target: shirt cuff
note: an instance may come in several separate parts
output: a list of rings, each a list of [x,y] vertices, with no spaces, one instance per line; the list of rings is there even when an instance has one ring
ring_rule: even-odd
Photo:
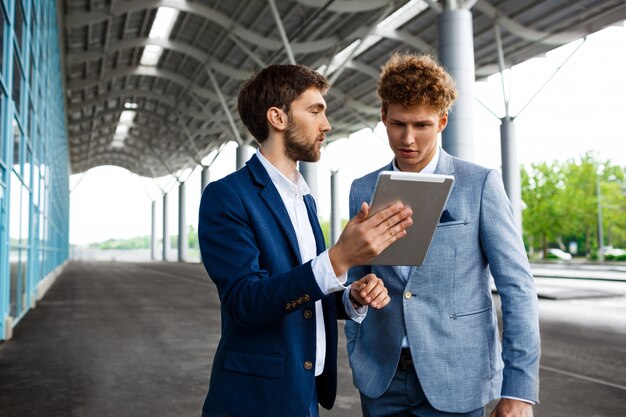
[[[515,400],[520,401],[533,405],[537,404],[533,401],[521,398],[510,396],[502,395],[501,398],[503,398]]]
[[[363,321],[367,314],[368,308],[369,307],[365,306],[359,307],[355,309],[349,297],[349,293],[351,289],[351,285],[346,287],[342,297],[344,308],[347,313],[349,318],[359,324]]]
[[[327,250],[312,260],[311,266],[314,277],[321,291],[326,295],[335,292],[343,290],[346,288],[343,284],[347,281],[347,272],[338,277],[335,275]]]

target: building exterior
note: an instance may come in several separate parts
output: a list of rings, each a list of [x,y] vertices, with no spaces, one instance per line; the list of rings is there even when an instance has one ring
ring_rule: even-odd
[[[68,259],[69,196],[69,158],[64,103],[61,54],[57,20],[57,6],[55,2],[44,0],[0,0],[0,245],[0,340],[10,338],[12,329],[44,293],[56,269]]]

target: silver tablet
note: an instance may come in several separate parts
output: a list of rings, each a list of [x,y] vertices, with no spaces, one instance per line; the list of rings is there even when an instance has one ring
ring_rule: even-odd
[[[412,209],[413,213],[412,219],[414,223],[407,229],[407,235],[391,245],[368,263],[372,265],[394,265],[417,266],[422,265],[427,253],[435,231],[453,186],[454,177],[449,175],[415,173],[392,171],[382,171],[378,177],[374,193],[370,205],[371,209],[370,213],[374,213],[389,206],[395,202],[400,201]]]

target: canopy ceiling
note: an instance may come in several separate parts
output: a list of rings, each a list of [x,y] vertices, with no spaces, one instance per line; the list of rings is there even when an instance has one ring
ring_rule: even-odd
[[[238,118],[236,100],[240,84],[253,71],[266,64],[296,62],[324,71],[334,84],[327,98],[333,131],[329,140],[345,136],[365,127],[373,127],[379,120],[379,105],[375,90],[378,69],[392,51],[409,50],[437,54],[436,19],[443,6],[441,1],[429,0],[155,0],[63,0],[61,9],[64,41],[68,124],[72,171],[78,173],[100,165],[117,165],[143,176],[157,177],[199,164],[201,159],[227,142],[251,143],[251,139]],[[500,29],[505,68],[517,64],[574,40],[626,19],[626,2],[622,0],[459,0],[445,2],[470,7],[473,15],[474,47],[477,78],[499,72],[495,25]],[[159,7],[175,8],[178,13],[169,35],[165,39],[149,37]],[[163,51],[155,65],[142,65],[142,55],[159,49]]]

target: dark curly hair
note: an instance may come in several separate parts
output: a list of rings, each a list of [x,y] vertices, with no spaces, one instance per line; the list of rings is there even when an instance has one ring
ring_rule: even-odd
[[[312,69],[302,65],[274,64],[263,69],[244,82],[240,90],[238,101],[238,110],[243,123],[259,144],[264,142],[269,137],[269,128],[266,118],[266,114],[269,108],[274,107],[282,109],[288,113],[292,102],[305,91],[311,87],[316,87],[322,94],[326,93],[329,87],[329,82],[324,76]]]
[[[449,111],[458,94],[454,80],[436,60],[427,55],[406,54],[394,53],[387,62],[383,65],[377,87],[377,91],[382,103],[382,109],[386,112],[390,103],[399,103],[405,106],[422,105],[432,106],[442,114]]]

